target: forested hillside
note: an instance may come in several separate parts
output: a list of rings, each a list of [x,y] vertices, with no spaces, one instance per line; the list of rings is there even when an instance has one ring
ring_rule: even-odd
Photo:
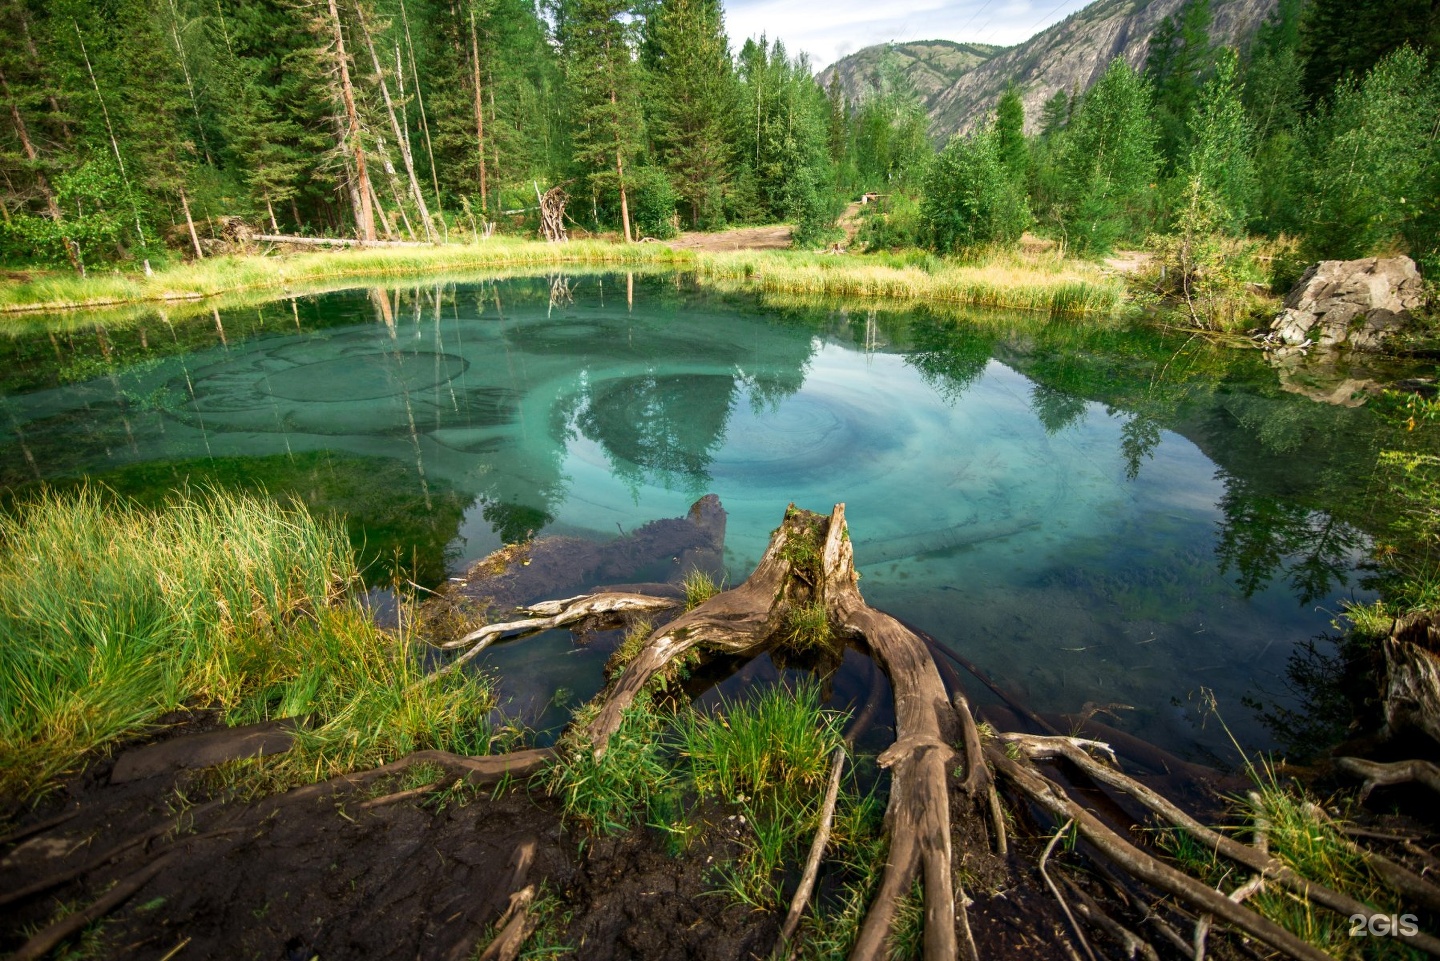
[[[201,257],[238,222],[271,233],[442,241],[535,230],[537,194],[558,185],[568,194],[571,223],[631,240],[738,223],[792,221],[801,246],[839,241],[835,217],[862,190],[888,195],[858,238],[872,249],[915,244],[954,253],[1011,240],[1031,228],[1083,254],[1146,241],[1194,262],[1200,238],[1288,238],[1258,255],[1266,280],[1295,258],[1406,250],[1433,264],[1440,185],[1440,86],[1433,61],[1440,7],[1426,0],[1280,0],[1243,47],[1215,41],[1275,0],[1157,0],[1135,12],[1108,0],[961,75],[1009,83],[997,109],[934,157],[923,94],[905,69],[882,68],[856,91],[821,86],[807,60],[766,37],[731,46],[718,0],[556,0],[539,10],[520,0],[333,0],[302,6],[283,0],[8,0],[0,10],[0,92],[8,118],[0,129],[0,260],[75,269]],[[1068,84],[1035,106],[1048,87],[1024,84],[1026,63],[1044,71],[1070,58],[1034,45],[1049,36],[1078,45],[1114,13],[1136,30],[1085,51],[1094,85]],[[914,65],[936,51],[911,49]]]
[[[946,39],[870,46],[848,55],[823,70],[818,79],[828,91],[833,83],[838,83],[841,93],[852,102],[860,100],[871,90],[894,78],[909,84],[920,98],[928,113],[937,99],[953,86],[962,75],[987,62],[1006,48],[994,45],[975,43],[957,43]]]
[[[620,0],[558,0],[541,11],[522,0],[336,0],[303,6],[282,0],[68,0],[50,3],[11,1],[0,12],[0,93],[7,116],[0,130],[0,256],[12,263],[87,264],[163,257],[166,248],[200,258],[223,217],[239,217],[266,231],[422,240],[483,231],[485,220],[521,225],[539,190],[561,183],[571,196],[570,216],[582,225],[658,237],[674,231],[674,224],[713,226],[736,220],[819,222],[831,215],[830,107],[804,59],[790,56],[779,42],[746,42],[733,56],[715,0],[663,0],[638,19]]]
[[[982,123],[1009,84],[1021,89],[1032,133],[1038,131],[1038,116],[1044,102],[1058,91],[1083,92],[1096,82],[1116,56],[1138,69],[1143,66],[1158,28],[1169,19],[1178,19],[1187,0],[1098,0],[960,78],[932,102],[931,117],[933,134],[942,142],[957,131],[969,131]],[[1276,9],[1276,0],[1212,0],[1206,31],[1212,46],[1246,47],[1258,28]]]

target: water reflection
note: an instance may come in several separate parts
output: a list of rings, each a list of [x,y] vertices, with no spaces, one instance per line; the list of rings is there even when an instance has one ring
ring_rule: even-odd
[[[1365,544],[1365,479],[1374,460],[1368,410],[1323,406],[1281,389],[1258,358],[1144,332],[1015,316],[962,318],[918,312],[772,307],[698,291],[673,277],[632,279],[607,299],[597,276],[352,291],[210,313],[182,322],[158,313],[110,326],[39,327],[0,341],[0,484],[13,493],[45,480],[97,476],[121,493],[155,499],[182,483],[260,487],[350,516],[357,541],[380,570],[433,585],[460,561],[544,531],[602,538],[684,510],[697,494],[716,490],[731,513],[728,562],[735,577],[748,572],[786,501],[822,509],[841,499],[849,504],[868,595],[987,661],[1040,709],[1075,711],[1085,702],[1137,704],[1141,723],[1180,744],[1197,737],[1194,718],[1165,706],[1184,683],[1205,683],[1237,695],[1251,673],[1283,673],[1288,639],[1310,636],[1327,618],[1312,609],[1347,587]]]

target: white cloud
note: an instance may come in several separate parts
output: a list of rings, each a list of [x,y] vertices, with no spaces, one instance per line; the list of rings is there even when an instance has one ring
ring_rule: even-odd
[[[935,39],[1013,45],[1086,5],[1087,0],[905,0],[895,3],[876,3],[870,0],[727,0],[725,7],[727,28],[735,49],[748,38],[765,34],[772,39],[782,39],[791,52],[806,51],[818,69],[858,48],[880,43]]]

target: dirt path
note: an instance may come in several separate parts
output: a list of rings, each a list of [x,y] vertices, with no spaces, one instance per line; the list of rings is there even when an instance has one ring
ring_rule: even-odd
[[[793,229],[791,225],[783,224],[759,227],[736,228],[717,232],[684,232],[677,238],[666,243],[672,249],[686,249],[711,251],[766,250],[789,249],[791,245]]]

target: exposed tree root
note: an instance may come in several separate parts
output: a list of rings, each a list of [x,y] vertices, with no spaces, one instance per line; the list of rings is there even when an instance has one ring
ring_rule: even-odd
[[[1291,957],[1305,961],[1328,961],[1328,955],[1257,913],[1233,902],[1215,890],[1137,848],[1115,833],[1036,770],[1011,759],[1001,750],[992,747],[986,751],[995,768],[1032,801],[1057,819],[1073,819],[1079,831],[1100,854],[1134,877],[1190,905],[1197,911],[1210,913],[1230,926]]]
[[[845,756],[845,748],[838,748],[834,754],[830,776],[821,809],[821,820],[807,858],[804,870],[787,915],[782,925],[781,932],[771,958],[776,961],[791,955],[790,944],[814,888],[822,858],[830,835]]]
[[[1066,821],[1055,833],[1045,847],[1038,862],[1038,871],[1042,879],[1056,899],[1070,924],[1073,931],[1091,961],[1098,961],[1096,955],[1063,894],[1046,870],[1046,864],[1057,844],[1064,835],[1069,832],[1074,824],[1074,819]]]
[[[0,847],[12,845],[66,823],[76,817],[81,812],[77,808],[61,814],[14,830],[0,837]]]
[[[1187,831],[1204,847],[1248,867],[1307,899],[1344,915],[1378,913],[1376,908],[1303,877],[1265,852],[1225,836],[1203,825],[1148,787],[1097,761],[1067,738],[1049,738],[1019,734],[1004,734],[1002,739],[1015,744],[1029,757],[1064,757],[1096,780],[1130,796],[1173,825]],[[1399,935],[1421,949],[1440,956],[1440,940],[1423,932],[1409,936]],[[991,751],[992,760],[998,752]]]
[[[492,885],[483,897],[476,915],[477,921],[482,925],[498,910],[507,891],[518,894],[525,889],[534,890],[527,885],[529,873],[535,859],[539,841],[533,837],[526,837],[514,848],[507,865],[508,872],[506,876]],[[475,955],[475,937],[473,933],[467,933],[454,944],[446,956],[446,961],[465,961]],[[492,942],[492,947],[500,941],[514,905],[513,894],[505,912],[495,926],[499,933]],[[523,941],[523,933],[520,942],[515,944],[516,950]]]
[[[136,847],[140,847],[179,828],[182,823],[192,823],[199,816],[220,806],[223,802],[216,800],[186,811],[140,834],[130,838],[77,866],[39,880],[24,887],[0,895],[0,908],[19,902],[72,881],[108,864]]]
[[[1417,759],[1390,763],[1377,762],[1354,757],[1340,757],[1335,760],[1336,767],[1364,780],[1359,799],[1364,802],[1376,787],[1410,783],[1418,783],[1440,794],[1440,767],[1432,762]]]
[[[170,853],[152,862],[119,882],[101,897],[84,909],[70,914],[36,934],[11,956],[11,961],[36,961],[49,953],[53,948],[125,902],[170,865],[175,855]]]
[[[535,886],[529,885],[511,896],[509,906],[497,925],[498,932],[487,948],[480,955],[478,961],[515,961],[528,933],[529,917],[528,912],[535,895]]]
[[[1061,880],[1074,903],[1076,914],[1121,944],[1128,959],[1134,959],[1137,954],[1146,961],[1160,961],[1157,952],[1148,942],[1113,919],[1081,887],[1062,875]]]

